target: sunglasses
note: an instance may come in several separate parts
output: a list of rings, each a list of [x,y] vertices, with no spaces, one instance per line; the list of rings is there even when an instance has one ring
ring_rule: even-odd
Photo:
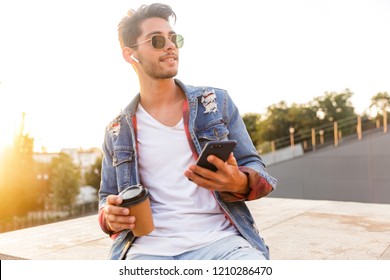
[[[153,35],[151,38],[133,45],[130,47],[132,48],[135,46],[137,46],[143,43],[151,41],[152,42],[152,46],[156,49],[163,49],[166,43],[166,37],[162,35]],[[184,37],[178,34],[174,34],[169,36],[168,35],[168,39],[174,43],[177,49],[183,47],[184,41]]]

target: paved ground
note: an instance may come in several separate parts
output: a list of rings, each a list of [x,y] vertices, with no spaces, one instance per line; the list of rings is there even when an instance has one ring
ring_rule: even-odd
[[[264,198],[260,200],[248,203],[262,235],[271,249],[271,259],[278,260],[324,260],[328,259],[337,260],[390,260],[390,204],[375,204],[348,202],[324,201],[294,199]],[[106,259],[111,241],[100,229],[97,223],[97,215],[41,226],[0,234],[0,259],[13,259],[17,258],[36,259],[56,259],[67,260]]]
[[[255,217],[261,232],[271,250],[271,259],[304,260],[372,260],[383,259],[390,260],[390,204],[374,204],[347,202],[304,200],[268,198],[248,203]]]

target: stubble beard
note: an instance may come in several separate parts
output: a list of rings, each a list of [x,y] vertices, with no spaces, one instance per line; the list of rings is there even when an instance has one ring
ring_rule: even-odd
[[[157,64],[150,63],[146,63],[143,65],[143,69],[146,74],[151,77],[155,79],[170,79],[176,76],[178,72],[178,68],[166,70],[160,68]]]

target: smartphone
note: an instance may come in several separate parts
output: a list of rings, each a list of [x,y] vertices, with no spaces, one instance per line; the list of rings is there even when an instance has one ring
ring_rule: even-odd
[[[206,144],[203,149],[196,163],[197,165],[208,169],[212,171],[217,171],[217,169],[214,165],[207,161],[207,157],[210,155],[214,155],[221,159],[221,160],[226,161],[236,145],[237,142],[234,140],[226,140],[222,141],[211,141],[207,143]]]

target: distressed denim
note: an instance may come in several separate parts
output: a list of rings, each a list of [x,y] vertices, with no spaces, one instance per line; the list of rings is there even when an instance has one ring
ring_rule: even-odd
[[[256,195],[255,199],[266,194],[276,186],[276,179],[267,173],[262,159],[258,154],[251,140],[237,108],[225,90],[209,87],[199,87],[187,86],[175,79],[176,84],[181,87],[187,97],[188,111],[183,112],[184,116],[188,112],[187,119],[185,123],[187,136],[191,147],[195,155],[200,153],[207,141],[233,139],[238,143],[233,151],[238,165],[253,170],[270,189],[263,194]],[[136,142],[135,112],[139,102],[138,94],[127,107],[107,127],[103,147],[102,178],[99,193],[99,208],[102,209],[105,205],[107,196],[111,194],[117,194],[126,187],[140,183],[138,168]],[[269,251],[260,235],[253,218],[243,199],[228,202],[223,193],[214,192],[215,198],[227,217],[235,226],[241,235],[250,243],[252,247],[258,250],[268,259]],[[115,235],[110,254],[110,259],[122,259],[126,257],[126,253],[134,239],[133,233],[127,229]]]

